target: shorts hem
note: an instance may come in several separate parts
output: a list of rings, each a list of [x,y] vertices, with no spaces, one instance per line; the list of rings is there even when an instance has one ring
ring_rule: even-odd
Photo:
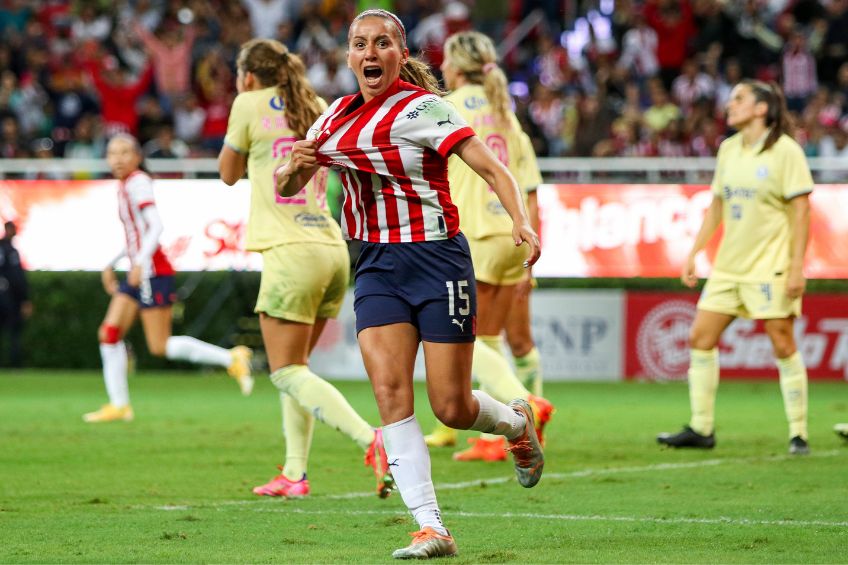
[[[378,327],[395,324],[402,323],[408,323],[414,326],[414,325],[411,319],[407,317],[397,318],[399,319],[378,320],[380,321],[375,320],[371,322],[366,322],[361,325],[357,321],[356,326],[356,334],[358,335],[362,330],[367,329],[374,327]]]
[[[437,335],[431,335],[425,336],[421,335],[421,341],[425,342],[440,343],[470,343],[476,341],[476,336],[459,336]]]
[[[315,317],[311,317],[302,315],[295,314],[288,312],[273,312],[262,309],[255,309],[253,313],[260,314],[264,314],[273,318],[291,322],[314,325],[315,321]]]

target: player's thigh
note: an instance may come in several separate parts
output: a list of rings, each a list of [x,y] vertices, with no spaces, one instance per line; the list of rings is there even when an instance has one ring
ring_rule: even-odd
[[[127,334],[135,319],[139,309],[137,301],[132,297],[126,294],[119,292],[113,294],[102,323],[103,326],[111,326],[119,328],[121,337]],[[101,335],[99,337],[102,341],[105,337]]]
[[[414,410],[414,397],[412,381],[415,360],[419,344],[418,330],[410,323],[395,323],[386,325],[366,327],[358,333],[358,340],[365,368],[370,380],[383,424],[394,423],[412,415]]]
[[[425,341],[423,345],[426,367],[428,395],[433,412],[439,420],[450,426],[465,429],[471,426],[476,416],[476,412],[471,394],[471,370],[474,343],[438,343]]]
[[[740,283],[740,295],[743,303],[751,318],[764,320],[796,317],[800,315],[802,302],[800,298],[791,298],[786,295],[786,277],[780,277],[768,282],[758,283]]]
[[[690,329],[690,335],[689,339],[690,347],[701,350],[709,350],[717,347],[721,335],[735,317],[728,314],[703,310],[699,308],[696,313],[695,318]]]
[[[283,367],[294,364],[306,365],[308,361],[308,354],[313,332],[313,325],[276,318],[262,312],[260,316],[260,327],[268,361],[269,370],[273,372]]]
[[[148,349],[151,354],[158,356],[164,356],[166,351],[166,346],[167,340],[171,337],[172,327],[172,306],[170,305],[141,308],[140,315]]]
[[[255,311],[278,319],[312,325],[317,317],[331,317],[337,315],[345,294],[341,289],[346,283],[349,270],[346,247],[322,244],[299,243],[277,246],[263,251],[263,271]]]
[[[499,335],[505,326],[508,314],[512,305],[515,285],[493,285],[477,280],[477,289],[478,310],[477,319],[477,333],[484,336],[493,335]]]

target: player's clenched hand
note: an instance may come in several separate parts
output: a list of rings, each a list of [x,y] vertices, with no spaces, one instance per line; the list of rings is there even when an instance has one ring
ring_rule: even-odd
[[[127,282],[131,287],[135,288],[139,288],[141,283],[142,273],[141,266],[135,264],[127,274]]]
[[[681,276],[681,280],[684,285],[689,288],[694,288],[698,282],[698,278],[695,272],[695,260],[694,256],[689,256],[683,268]]]
[[[526,242],[531,250],[527,260],[524,264],[525,268],[532,266],[538,261],[541,253],[541,248],[538,236],[528,222],[524,222],[514,224],[513,231],[513,237],[516,247]]]
[[[805,290],[806,280],[801,271],[790,270],[787,280],[786,289],[786,293],[787,297],[794,299],[802,296]]]
[[[107,294],[112,295],[117,291],[119,286],[118,283],[117,278],[112,267],[108,266],[102,271],[101,276],[101,281],[104,289]]]
[[[296,173],[301,171],[318,165],[317,154],[317,141],[313,140],[299,140],[293,144],[290,161],[291,172]]]

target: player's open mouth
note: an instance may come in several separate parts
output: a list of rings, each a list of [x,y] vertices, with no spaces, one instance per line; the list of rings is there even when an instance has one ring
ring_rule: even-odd
[[[369,66],[364,68],[363,74],[367,84],[371,86],[376,85],[379,81],[383,74],[383,70],[377,66]]]

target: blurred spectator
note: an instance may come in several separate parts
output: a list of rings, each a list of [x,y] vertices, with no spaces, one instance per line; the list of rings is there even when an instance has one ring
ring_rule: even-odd
[[[659,73],[659,63],[657,55],[658,45],[658,36],[655,30],[648,25],[642,13],[638,12],[633,15],[633,27],[624,33],[622,44],[622,52],[618,62],[619,66],[630,71],[633,77],[641,83]]]
[[[0,119],[0,157],[5,159],[16,158],[27,158],[29,155],[23,143],[23,139],[21,135],[17,120],[14,116],[8,114]]]
[[[250,22],[254,36],[261,38],[273,38],[276,34],[277,29],[279,24],[290,19],[293,9],[291,0],[241,0],[242,4],[249,14]]]
[[[110,56],[104,59],[102,63],[98,61],[86,61],[86,67],[99,95],[102,116],[107,136],[110,137],[117,133],[127,132],[137,134],[139,116],[136,107],[137,102],[147,90],[151,81],[152,73],[152,68],[148,65],[139,78],[130,77],[114,57]]]
[[[156,87],[160,104],[167,113],[171,112],[175,98],[186,95],[191,90],[191,55],[195,34],[195,27],[189,23],[185,25],[179,26],[174,22],[168,22],[160,28],[159,36],[150,33],[137,20],[133,28],[144,45],[152,60]]]
[[[19,367],[23,366],[22,334],[25,320],[32,314],[32,305],[29,298],[26,274],[18,252],[12,242],[17,233],[14,222],[8,221],[4,224],[4,234],[0,242],[0,339],[8,338],[9,346],[8,363],[0,355],[0,365],[4,366]]]
[[[324,58],[318,63],[313,65],[307,72],[307,78],[319,95],[329,102],[343,96],[354,92],[358,88],[355,76],[347,67],[345,61],[345,53],[341,50],[333,50],[324,53]]]
[[[697,62],[693,57],[685,61],[682,68],[682,74],[673,80],[671,93],[674,100],[685,114],[691,110],[696,101],[703,99],[712,99],[715,95],[715,86],[711,77],[705,73],[699,70]]]
[[[578,104],[578,121],[573,146],[570,153],[575,156],[596,156],[595,148],[598,143],[611,137],[611,126],[615,115],[607,105],[605,99],[595,94],[582,96]]]
[[[643,115],[643,120],[646,126],[653,132],[660,132],[666,128],[671,122],[680,118],[681,114],[680,108],[670,100],[662,82],[657,79],[652,79],[649,84],[649,95],[651,100],[651,104]]]
[[[84,0],[76,3],[77,13],[72,17],[71,24],[71,35],[75,42],[80,43],[90,40],[98,42],[103,42],[110,36],[112,29],[112,25],[111,18],[99,8],[98,4],[92,0],[86,1]]]
[[[180,139],[190,144],[197,144],[200,140],[203,127],[206,117],[206,112],[199,104],[197,98],[192,92],[177,100],[176,106],[174,110],[174,133]]]
[[[71,159],[93,159],[102,158],[105,154],[105,146],[106,140],[103,134],[100,119],[97,115],[91,114],[84,114],[79,120],[74,129],[72,139],[66,144],[63,157]],[[90,175],[84,172],[76,172],[73,178],[91,178]]]
[[[660,67],[660,72],[665,88],[670,88],[673,80],[679,72],[684,61],[689,54],[688,49],[689,40],[695,31],[693,17],[688,0],[646,0],[644,7],[644,16],[649,25],[656,31],[658,39],[657,48],[657,57]]]
[[[808,99],[817,89],[818,85],[815,59],[807,46],[806,37],[798,30],[794,30],[791,35],[782,55],[782,66],[783,88],[786,98],[788,110],[795,112],[802,111]]]
[[[174,137],[174,131],[172,125],[166,124],[159,128],[154,138],[146,143],[143,147],[144,156],[155,159],[163,159],[184,158],[189,155],[189,148],[184,142]]]

